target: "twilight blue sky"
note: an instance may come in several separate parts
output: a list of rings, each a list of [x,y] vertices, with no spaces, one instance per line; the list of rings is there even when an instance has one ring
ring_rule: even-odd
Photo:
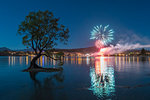
[[[21,36],[16,35],[17,33],[18,26],[24,19],[27,14],[32,11],[45,10],[53,11],[52,12],[54,13],[55,17],[60,17],[60,23],[62,23],[70,29],[70,38],[67,46],[63,45],[58,45],[57,48],[76,48],[87,47],[92,46],[94,41],[89,40],[90,34],[90,32],[93,27],[93,26],[102,24],[105,25],[109,24],[115,31],[115,40],[117,41],[121,39],[129,41],[136,40],[133,42],[140,42],[144,40],[143,44],[144,43],[147,44],[149,43],[150,33],[150,25],[149,27],[150,21],[150,5],[149,7],[150,1],[148,0],[0,0],[0,47],[5,47],[3,46],[13,49],[20,49],[25,48],[22,44],[22,40]]]

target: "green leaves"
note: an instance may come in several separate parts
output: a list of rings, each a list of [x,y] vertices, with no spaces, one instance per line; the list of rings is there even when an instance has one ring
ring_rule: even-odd
[[[66,43],[69,37],[69,30],[67,27],[66,29],[64,25],[58,23],[59,19],[60,18],[55,18],[52,12],[47,11],[49,10],[43,11],[38,10],[40,11],[36,12],[30,12],[28,16],[26,16],[25,20],[19,25],[18,34],[23,36],[23,38],[22,40],[24,45],[28,47],[32,47],[34,51],[35,49],[37,53],[38,51],[42,52],[45,49],[51,49],[56,45],[57,45],[59,39],[62,42]]]

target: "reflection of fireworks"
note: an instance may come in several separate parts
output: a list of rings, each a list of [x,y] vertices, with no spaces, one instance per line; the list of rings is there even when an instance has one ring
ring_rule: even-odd
[[[94,28],[91,32],[91,38],[89,39],[97,40],[95,44],[96,44],[96,47],[100,48],[101,47],[108,44],[109,43],[113,40],[113,33],[114,33],[113,29],[109,29],[109,25],[103,27],[101,24],[100,26],[98,26],[94,27]]]
[[[94,95],[95,95],[99,98],[107,97],[112,96],[114,95],[115,89],[115,82],[114,73],[114,69],[112,67],[108,67],[107,62],[106,62],[104,57],[101,57],[95,61],[95,68],[91,68],[90,70],[91,84],[91,88],[90,86],[89,90],[92,90]]]

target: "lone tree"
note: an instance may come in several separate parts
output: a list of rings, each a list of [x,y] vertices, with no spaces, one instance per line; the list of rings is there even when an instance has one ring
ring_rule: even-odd
[[[35,68],[39,68],[39,67],[36,63],[37,59],[41,56],[43,51],[49,50],[54,48],[58,43],[59,42],[61,42],[65,44],[67,43],[69,36],[68,32],[69,32],[68,28],[65,28],[65,26],[61,24],[58,23],[59,19],[54,17],[52,12],[49,12],[48,10],[46,11],[30,12],[28,16],[26,16],[25,20],[19,25],[18,34],[20,34],[22,37],[23,35],[22,42],[27,48],[29,47],[33,49],[36,55],[32,60],[29,68],[27,69]]]

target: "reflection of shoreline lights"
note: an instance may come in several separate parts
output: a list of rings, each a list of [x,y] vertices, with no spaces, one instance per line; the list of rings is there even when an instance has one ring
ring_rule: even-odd
[[[89,65],[89,59],[90,61],[89,57],[86,57],[86,64]]]
[[[26,65],[28,65],[28,56],[26,56]]]
[[[15,66],[15,56],[13,56],[13,63]]]
[[[22,64],[22,56],[20,56],[19,59],[19,63]]]
[[[107,62],[105,61],[105,57],[100,57],[100,58],[95,60],[95,68],[91,68],[90,70],[91,84],[91,88],[90,86],[89,90],[92,90],[94,95],[95,95],[100,98],[103,97],[107,96],[111,96],[115,94],[113,94],[115,91],[115,82],[114,73],[114,69],[111,67],[107,67]]]
[[[44,67],[45,60],[45,56],[42,56],[42,64]]]
[[[80,57],[78,57],[78,63],[79,65],[82,64],[82,58]]]
[[[8,58],[9,66],[10,64],[10,55]]]
[[[39,58],[40,62],[40,65],[41,67],[43,62],[42,59],[43,61],[42,56]]]

